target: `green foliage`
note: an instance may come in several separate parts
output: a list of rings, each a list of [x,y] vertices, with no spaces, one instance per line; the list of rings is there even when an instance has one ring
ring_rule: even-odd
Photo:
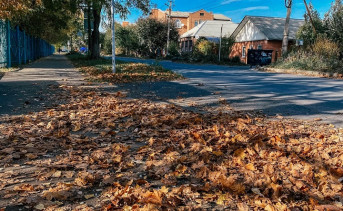
[[[330,9],[325,15],[324,19],[324,23],[327,30],[327,34],[329,38],[338,43],[339,43],[341,50],[342,53],[343,49],[343,4],[341,0],[335,0]]]
[[[62,42],[68,39],[72,34],[76,34],[81,26],[77,5],[74,0],[57,1],[51,0],[42,0],[40,4],[35,4],[27,13],[23,13],[23,15],[19,15],[13,16],[11,20],[13,25],[19,25],[21,29],[25,30],[28,33],[46,40],[51,43],[57,43]]]
[[[139,19],[137,23],[137,33],[139,42],[141,46],[146,46],[146,49],[142,49],[142,53],[141,51],[142,56],[149,56],[154,58],[161,55],[161,54],[164,48],[165,49],[167,41],[167,36],[168,26],[167,22],[162,22],[155,19],[148,18],[144,19]],[[177,29],[173,26],[172,25],[170,32],[170,41],[173,42],[177,42],[179,37],[179,35]]]
[[[194,62],[215,62],[215,60],[218,60],[217,53],[217,47],[215,43],[207,40],[208,39],[201,38],[203,39],[199,39],[196,43],[193,50],[191,60]]]
[[[168,57],[173,58],[179,57],[180,55],[179,50],[180,48],[178,43],[176,42],[171,42],[169,48],[169,52],[167,53],[169,53]]]
[[[213,42],[207,40],[203,40],[199,42],[198,41],[195,47],[194,51],[199,53],[203,55],[204,56],[209,56],[215,54],[217,49],[216,48],[216,44]]]
[[[301,27],[297,35],[299,38],[304,39],[305,44],[304,48],[292,51],[284,60],[277,62],[274,66],[278,68],[290,68],[306,70],[310,70],[328,72],[338,72],[342,71],[342,61],[340,57],[343,51],[343,5],[341,0],[335,0],[330,9],[325,15],[323,21],[316,10],[310,4],[311,15],[316,30],[315,34],[308,15],[305,15],[305,25]]]
[[[336,43],[322,36],[317,38],[313,45],[304,48],[299,50],[294,50],[289,53],[285,59],[278,62],[272,65],[272,67],[284,69],[293,69],[308,70],[326,72],[338,72],[342,71],[341,66],[342,68],[342,61],[339,60],[339,54],[337,53],[339,50],[339,45]]]
[[[116,34],[115,32],[116,38],[116,45],[123,50],[125,55],[131,55],[133,51],[134,52],[138,52],[137,51],[139,47],[139,42],[137,33],[136,26],[131,25],[129,26],[124,27],[122,26],[118,26],[116,29]]]
[[[219,63],[219,44],[210,41],[203,37],[200,37],[196,42],[193,48],[193,51],[189,52],[181,52],[181,55],[172,57],[173,60],[180,61],[195,63],[209,63],[235,65],[242,65],[240,59],[235,58],[229,59],[229,55],[236,40],[228,36],[222,38],[221,60]],[[176,47],[179,49],[179,46]]]
[[[229,59],[229,56],[232,50],[233,46],[235,42],[235,39],[229,36],[226,36],[222,38],[221,56],[221,60],[224,61]]]
[[[326,32],[323,20],[321,20],[320,16],[317,10],[315,10],[312,4],[309,4],[309,8],[310,12],[313,22],[313,24],[311,23],[309,15],[306,12],[304,16],[305,18],[305,23],[299,30],[297,34],[297,37],[304,40],[304,44],[307,46],[313,44],[317,38],[318,35],[322,35],[326,33]],[[314,32],[313,27],[314,24],[314,28],[315,26],[316,33]]]

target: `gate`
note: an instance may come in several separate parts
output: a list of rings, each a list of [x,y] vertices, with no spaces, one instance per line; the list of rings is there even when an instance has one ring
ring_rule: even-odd
[[[267,65],[271,64],[272,60],[272,56],[273,50],[259,50],[249,49],[248,52],[248,61],[247,63],[252,66],[258,65],[263,66],[263,65]]]

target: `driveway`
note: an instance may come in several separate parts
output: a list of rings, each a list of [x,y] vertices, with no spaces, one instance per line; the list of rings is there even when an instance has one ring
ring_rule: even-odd
[[[176,63],[168,61],[161,61],[160,64],[166,68],[182,74],[190,80],[178,82],[173,82],[176,87],[190,87],[189,91],[197,93],[183,93],[187,96],[187,100],[181,103],[188,104],[195,101],[198,104],[208,104],[217,103],[219,99],[225,98],[236,110],[260,110],[270,116],[279,115],[286,117],[309,120],[316,119],[321,119],[326,122],[330,123],[343,128],[343,80],[338,80],[285,74],[258,72],[247,67],[233,67],[213,65],[199,65]],[[119,60],[148,63],[153,64],[155,60],[146,60],[120,57]],[[168,92],[168,88],[164,88],[163,92]],[[159,89],[159,87],[154,87],[151,89]],[[176,103],[181,101],[174,100]],[[186,88],[183,92],[187,92]]]

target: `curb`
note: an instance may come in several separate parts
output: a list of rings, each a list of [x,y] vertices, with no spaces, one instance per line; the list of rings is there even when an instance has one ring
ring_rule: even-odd
[[[343,74],[341,73],[334,73],[324,72],[312,71],[293,69],[284,69],[272,68],[264,67],[260,67],[256,69],[259,71],[266,72],[289,74],[292,74],[308,76],[316,77],[329,78],[339,79],[343,79]]]

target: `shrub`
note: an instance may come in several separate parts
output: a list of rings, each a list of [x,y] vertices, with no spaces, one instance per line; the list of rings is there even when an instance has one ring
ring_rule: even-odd
[[[179,46],[177,42],[171,42],[169,48],[168,54],[166,58],[169,59],[174,59],[180,57],[179,48]]]
[[[210,41],[206,40],[204,40],[200,41],[195,47],[195,50],[202,54],[204,56],[209,56],[215,54],[216,46],[216,44]]]
[[[231,62],[234,63],[240,64],[241,62],[241,60],[239,56],[234,56],[236,57],[231,58]]]
[[[336,60],[339,58],[339,53],[340,49],[338,44],[328,39],[323,36],[322,36],[318,38],[317,38],[312,47],[313,51],[313,53],[324,58]]]
[[[295,49],[288,53],[288,55],[283,59],[272,65],[273,67],[285,69],[292,69],[311,70],[325,72],[341,72],[342,63],[339,59],[339,48],[338,44],[322,36],[315,40],[314,44],[310,46],[300,49]]]

